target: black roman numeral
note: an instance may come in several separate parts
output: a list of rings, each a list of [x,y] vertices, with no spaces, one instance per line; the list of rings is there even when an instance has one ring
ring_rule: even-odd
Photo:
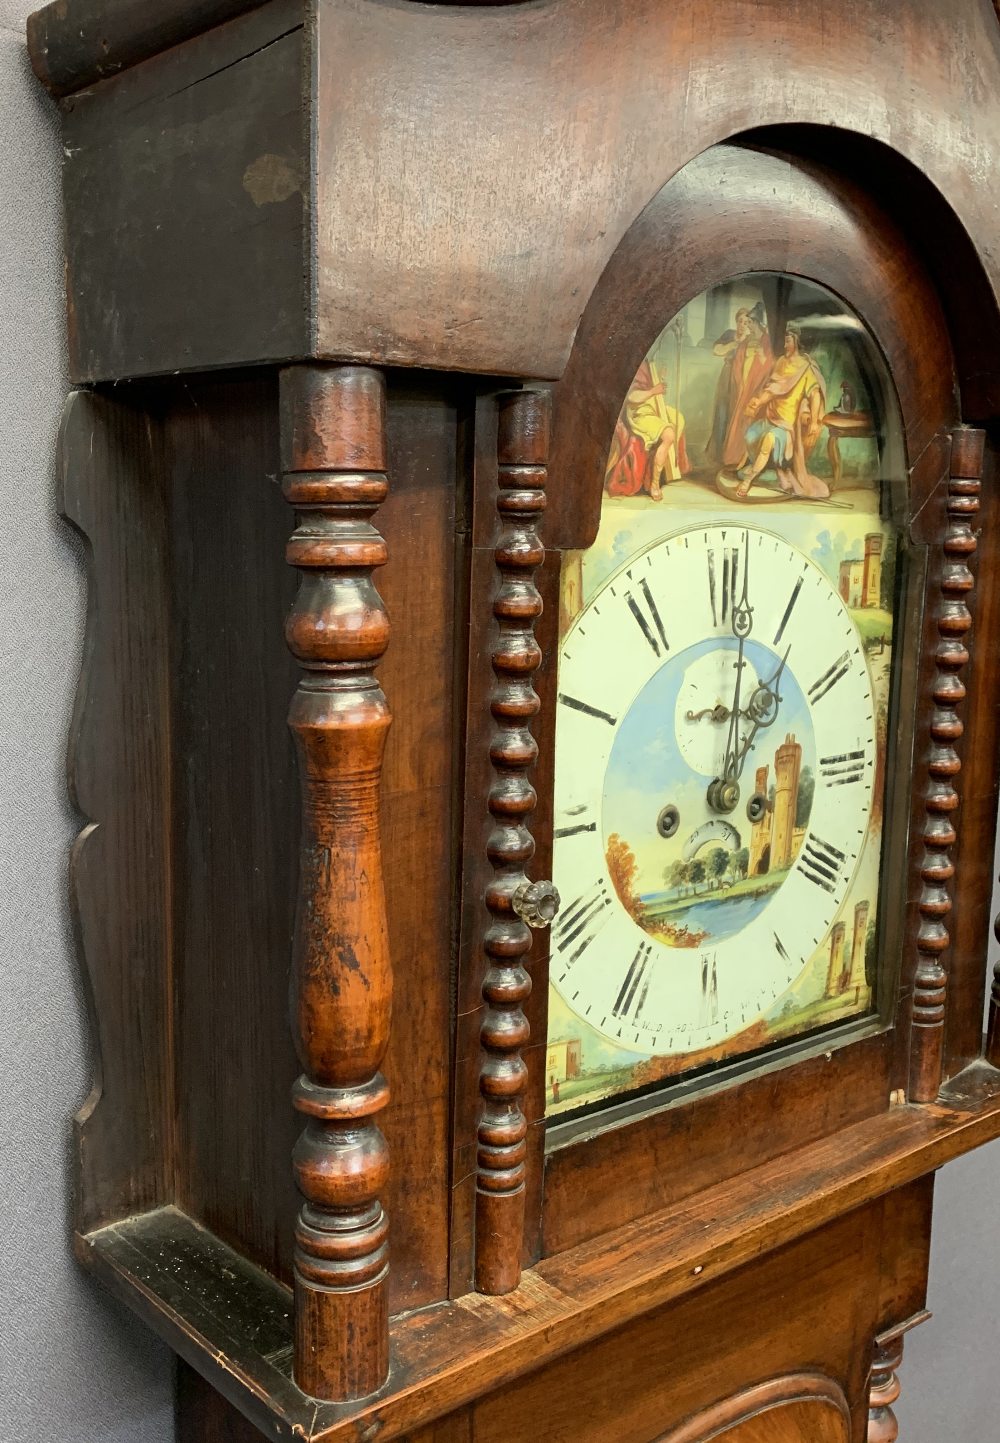
[[[594,707],[587,703],[567,694],[559,693],[558,698],[559,702],[577,711],[603,721],[612,726],[617,725],[617,718],[602,709]]]
[[[650,961],[652,946],[648,943],[642,943],[634,957],[624,980],[612,1010],[613,1015],[620,1020],[629,1020],[630,1014],[632,1022],[637,1022],[640,1016],[648,994],[651,970]]]
[[[588,823],[582,822],[554,829],[553,836],[556,839],[561,839],[584,833],[592,833],[596,831],[596,822],[592,821]]]
[[[845,652],[813,684],[809,689],[808,698],[810,705],[814,705],[829,693],[838,681],[848,672],[850,663],[849,653]]]
[[[775,946],[780,957],[787,962],[789,959],[789,955],[777,933],[775,931],[774,936]]]
[[[857,750],[836,755],[820,758],[820,777],[827,785],[833,786],[854,784],[863,780],[865,768],[865,754],[863,750]]]
[[[553,933],[557,948],[561,953],[574,944],[578,944],[565,960],[567,968],[575,963],[594,939],[606,921],[610,900],[603,878],[581,894],[562,912],[553,928]]]
[[[646,579],[641,578],[638,585],[643,597],[638,600],[631,590],[625,592],[625,596],[629,609],[645,639],[658,658],[669,649],[662,620]]]
[[[796,866],[809,880],[829,893],[834,894],[847,859],[845,853],[811,833],[806,838]]]
[[[721,565],[717,562],[715,549],[708,549],[708,572],[710,599],[714,626],[725,625],[729,618],[731,604],[737,593],[739,562],[739,547],[722,547],[721,552]],[[717,580],[721,573],[721,608],[717,591]]]
[[[776,648],[780,642],[797,600],[803,584],[804,576],[800,576],[796,582],[775,635],[773,644]]]

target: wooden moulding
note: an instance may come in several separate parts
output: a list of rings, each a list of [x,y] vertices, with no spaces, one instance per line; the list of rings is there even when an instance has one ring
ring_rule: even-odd
[[[989,1097],[961,1112],[939,1105],[899,1106],[705,1191],[696,1209],[685,1204],[648,1215],[525,1270],[518,1289],[503,1298],[474,1294],[400,1316],[393,1323],[393,1376],[379,1396],[336,1405],[304,1397],[292,1380],[291,1298],[287,1289],[170,1206],[109,1226],[80,1240],[81,1254],[94,1272],[276,1443],[298,1436],[316,1443],[356,1443],[361,1438],[397,1439],[483,1396],[484,1377],[495,1391],[643,1315],[681,1298],[879,1198],[894,1193],[958,1156],[1000,1136],[1000,1097]]]
[[[976,581],[969,565],[978,547],[974,523],[979,507],[985,432],[964,425],[953,431],[939,604],[934,617],[938,634],[933,692],[934,709],[929,726],[928,784],[925,795],[924,851],[920,868],[919,924],[912,1010],[909,1095],[915,1102],[933,1102],[941,1087],[948,977],[944,961],[951,937],[945,924],[953,906],[949,889],[955,872],[950,853],[957,836],[953,819],[960,803],[958,780],[962,764],[957,748],[964,728],[957,709],[967,695],[961,675],[970,660],[966,642],[973,619],[968,604]]]
[[[389,623],[372,572],[386,561],[386,545],[369,519],[387,493],[384,377],[368,367],[290,367],[281,376],[282,459],[285,495],[298,514],[286,559],[303,573],[298,595],[285,627],[288,644],[304,671],[288,718],[298,749],[303,808],[303,825],[293,964],[293,1031],[304,1073],[294,1089],[294,1104],[307,1121],[294,1155],[296,1181],[305,1200],[296,1230],[294,1375],[302,1391],[319,1398],[344,1401],[374,1392],[388,1377],[387,1220],[379,1197],[388,1176],[387,1146],[376,1121],[389,1096],[379,1069],[388,1043],[392,991],[379,828],[380,775],[390,712],[373,670],[388,644]]]
[[[542,657],[533,630],[543,604],[533,576],[545,557],[536,522],[544,510],[550,403],[547,392],[527,390],[507,394],[499,398],[497,507],[501,528],[494,555],[500,583],[492,606],[498,629],[492,659],[496,681],[489,703],[495,727],[489,748],[494,773],[487,804],[494,823],[487,847],[493,875],[484,900],[490,917],[483,944],[487,967],[482,989],[485,1008],[480,1035],[482,1050],[479,1085],[482,1100],[477,1131],[475,1282],[478,1290],[492,1295],[510,1292],[519,1282],[525,1207],[525,1167],[527,1123],[522,1107],[528,1072],[521,1054],[529,1039],[529,1025],[523,1009],[532,987],[524,962],[532,946],[531,930],[514,909],[514,895],[526,880],[524,871],[535,850],[527,822],[537,800],[527,774],[538,754],[530,727],[541,706],[532,681]]]

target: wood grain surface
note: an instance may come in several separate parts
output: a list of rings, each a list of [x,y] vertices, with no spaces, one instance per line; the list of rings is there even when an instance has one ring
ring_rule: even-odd
[[[884,1209],[861,1264],[824,1244],[824,1232],[861,1215],[869,1203],[912,1185],[963,1152],[1000,1136],[1000,1095],[969,1102],[962,1111],[936,1105],[895,1109],[703,1193],[695,1207],[685,1204],[628,1224],[526,1271],[516,1292],[494,1299],[475,1294],[394,1319],[392,1377],[382,1395],[350,1405],[318,1405],[300,1393],[291,1380],[290,1292],[171,1208],[78,1239],[80,1255],[91,1269],[276,1442],[307,1420],[313,1443],[354,1443],[370,1428],[388,1441],[465,1407],[492,1389],[509,1396],[511,1383],[543,1370],[578,1349],[573,1386],[592,1377],[589,1346],[666,1305],[699,1293],[800,1240],[808,1241],[841,1278],[860,1308],[866,1344],[850,1353],[851,1396],[858,1438],[867,1412],[867,1364],[871,1340],[887,1318],[881,1271],[890,1279],[907,1275],[913,1263],[899,1262],[897,1223],[919,1203]],[[749,1339],[752,1346],[760,1316],[752,1290],[747,1296]],[[809,1307],[808,1289],[793,1290],[803,1307]],[[898,1295],[908,1302],[915,1289],[910,1281]],[[733,1391],[716,1379],[716,1398]],[[235,1311],[231,1280],[240,1278]],[[563,1407],[566,1398],[557,1390],[553,1405]],[[869,1283],[857,1293],[859,1272]],[[625,1365],[615,1362],[616,1380]]]
[[[169,1200],[175,1161],[169,862],[171,826],[168,555],[166,481],[158,442],[159,424],[140,399],[73,393],[66,402],[59,445],[59,507],[87,542],[89,592],[84,662],[74,708],[69,759],[70,796],[83,824],[73,848],[70,869],[71,899],[96,1056],[91,1092],[74,1121],[74,1212],[77,1229],[85,1231]]]

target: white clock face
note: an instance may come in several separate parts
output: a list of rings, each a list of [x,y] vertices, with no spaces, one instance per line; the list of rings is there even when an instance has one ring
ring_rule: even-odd
[[[594,595],[565,638],[560,656],[553,877],[564,901],[552,934],[550,979],[569,1010],[614,1045],[649,1055],[697,1053],[753,1027],[797,981],[829,937],[843,948],[843,923],[836,922],[866,844],[877,781],[877,713],[865,649],[846,603],[823,571],[791,542],[765,529],[731,522],[679,530],[637,553]],[[855,937],[868,929],[866,916],[851,918]]]

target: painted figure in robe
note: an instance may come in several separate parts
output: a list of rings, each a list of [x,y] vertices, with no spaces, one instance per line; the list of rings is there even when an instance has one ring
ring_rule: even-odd
[[[614,435],[606,475],[606,490],[613,496],[631,496],[645,490],[653,500],[661,500],[663,484],[681,479],[690,469],[687,455],[684,417],[677,408],[668,404],[665,398],[666,384],[657,374],[651,361],[647,358],[641,364],[626,398]]]
[[[815,498],[827,498],[830,494],[828,483],[808,471],[808,459],[820,435],[826,410],[826,385],[821,372],[811,356],[801,349],[801,329],[792,321],[786,328],[783,354],[774,364],[767,382],[745,408],[745,418],[751,423],[746,427],[743,463],[738,470],[740,485],[735,494],[745,498],[755,480],[771,465],[775,468],[780,489],[786,493]]]

